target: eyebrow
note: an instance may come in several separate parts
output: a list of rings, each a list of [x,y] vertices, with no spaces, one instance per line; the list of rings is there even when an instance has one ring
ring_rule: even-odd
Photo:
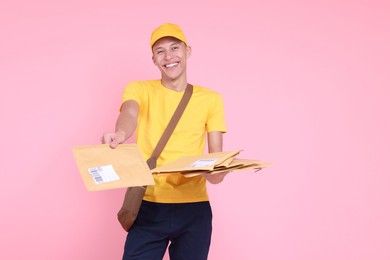
[[[176,45],[180,45],[180,42],[175,42],[171,44],[170,43],[169,47]],[[160,50],[158,49],[162,49],[163,51],[164,48],[160,46],[156,47],[155,46],[154,51]]]

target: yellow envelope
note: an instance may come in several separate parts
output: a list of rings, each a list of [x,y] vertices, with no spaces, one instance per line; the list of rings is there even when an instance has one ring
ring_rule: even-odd
[[[211,174],[215,174],[228,171],[234,172],[239,171],[253,169],[257,171],[262,169],[263,168],[271,166],[271,164],[267,163],[262,163],[262,162],[258,160],[240,159],[236,158],[232,158],[232,159],[229,165],[221,167],[216,167],[211,171],[205,172],[201,172],[204,173]],[[183,174],[187,177],[191,177],[196,176],[200,174],[199,172],[194,171],[192,172],[183,172]]]
[[[95,191],[136,186],[154,185],[154,180],[151,172],[145,160],[136,144],[120,144],[117,148],[113,149],[106,144],[98,144],[100,145],[86,146],[80,146],[72,148],[73,154],[82,178],[88,191]]]
[[[151,170],[153,174],[154,173],[169,173],[180,172],[182,173],[198,171],[212,171],[216,167],[225,165],[225,161],[230,162],[230,159],[235,156],[241,152],[241,150],[237,150],[230,152],[224,152],[210,153],[192,156],[183,157],[175,161]]]
[[[221,172],[228,171],[226,170],[233,171],[239,171],[252,169],[259,170],[263,168],[271,166],[273,164],[266,163],[260,162],[262,161],[256,160],[244,159],[234,158],[230,165],[228,167],[215,169],[214,171],[210,172],[210,174],[215,174]]]

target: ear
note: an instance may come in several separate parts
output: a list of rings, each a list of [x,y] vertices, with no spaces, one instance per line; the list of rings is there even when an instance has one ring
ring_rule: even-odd
[[[191,55],[192,51],[192,50],[191,46],[186,46],[186,53],[188,59]]]
[[[152,55],[152,60],[155,65],[156,65],[156,63],[154,55]]]

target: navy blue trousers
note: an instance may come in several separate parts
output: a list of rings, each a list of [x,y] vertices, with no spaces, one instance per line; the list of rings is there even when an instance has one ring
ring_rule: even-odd
[[[161,260],[169,244],[169,254],[171,260],[206,260],[208,255],[211,238],[212,228],[212,212],[209,202],[183,203],[168,204],[143,201],[137,218],[134,224],[128,233],[125,245],[123,260]]]

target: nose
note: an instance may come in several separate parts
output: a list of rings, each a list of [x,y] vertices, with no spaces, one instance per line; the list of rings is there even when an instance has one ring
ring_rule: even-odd
[[[164,59],[168,60],[172,58],[172,54],[170,50],[166,51],[165,54]]]

